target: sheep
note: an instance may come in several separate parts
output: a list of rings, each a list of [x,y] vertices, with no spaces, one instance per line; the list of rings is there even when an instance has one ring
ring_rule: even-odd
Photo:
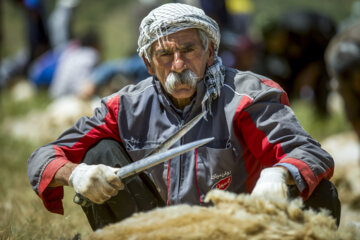
[[[216,190],[212,190],[206,196],[205,202],[212,202],[213,206],[208,207],[198,206],[191,206],[184,204],[155,209],[145,213],[138,213],[118,223],[112,224],[89,235],[87,239],[91,240],[112,239],[209,239],[249,239],[253,240],[272,239],[312,239],[317,240],[324,239],[360,239],[360,234],[357,228],[349,226],[343,231],[338,231],[336,225],[335,221],[325,210],[317,213],[311,210],[302,211],[302,200],[299,198],[289,202],[284,200],[276,199],[264,199],[246,194],[236,194],[224,191]]]

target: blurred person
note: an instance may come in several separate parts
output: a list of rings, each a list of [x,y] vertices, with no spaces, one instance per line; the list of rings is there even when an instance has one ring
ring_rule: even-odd
[[[209,1],[207,0],[200,0],[200,4],[205,13],[217,21],[221,30],[221,41],[219,49],[219,55],[222,59],[224,65],[241,70],[248,70],[252,68],[255,62],[255,50],[256,46],[249,34],[249,30],[254,7],[251,0],[220,0],[222,1],[214,0]]]
[[[71,129],[66,131],[55,141],[39,148],[33,152],[28,161],[28,174],[31,185],[49,211],[62,214],[63,186],[69,185],[77,192],[93,202],[90,206],[82,207],[93,230],[123,219],[136,212],[149,210],[159,206],[179,204],[208,205],[204,201],[205,195],[212,189],[226,190],[236,193],[251,193],[254,197],[286,199],[301,196],[304,200],[304,207],[316,210],[327,208],[338,224],[340,220],[340,204],[336,189],[330,181],[334,168],[332,157],[303,129],[289,106],[287,95],[279,85],[263,76],[226,67],[222,63],[218,53],[220,42],[220,32],[217,23],[198,8],[184,4],[170,3],[154,9],[141,22],[138,43],[138,52],[151,76],[135,85],[130,85],[103,99],[101,107],[96,109],[93,116],[80,118]],[[158,146],[199,113],[204,113],[205,117],[174,145],[178,146],[201,138],[214,137],[214,141],[153,167],[146,172],[121,181],[116,174],[120,167],[142,158]]]
[[[79,0],[58,0],[47,19],[47,10],[45,5],[42,0],[26,1],[15,1],[25,10],[26,16],[27,36],[29,45],[11,57],[6,58],[1,61],[0,70],[0,88],[5,87],[10,84],[11,80],[16,76],[30,77],[32,83],[37,87],[48,87],[52,79],[55,68],[60,54],[68,42],[73,38],[72,29],[72,24],[75,8],[79,5]]]
[[[252,69],[255,63],[256,51],[256,44],[250,35],[250,31],[251,21],[254,9],[254,7],[251,0],[225,0],[225,7],[228,13],[227,27],[224,28],[222,32],[222,43],[220,47],[219,55],[222,57],[224,65],[235,68],[241,70],[247,70]]]
[[[55,72],[59,62],[59,59],[66,46],[65,46],[61,48],[51,49],[43,54],[39,57],[35,59],[29,67],[28,78],[32,85],[37,89],[48,89],[54,77]]]
[[[26,49],[22,49],[17,52],[14,56],[7,57],[3,59],[1,59],[0,66],[0,90],[12,85],[13,79],[18,76],[21,76],[24,71],[24,68],[27,63],[29,55],[29,53]]]
[[[252,15],[254,8],[251,0],[202,0],[192,1],[180,0],[175,2],[191,3],[191,4],[204,10],[205,13],[216,21],[221,31],[224,31],[225,29],[229,29],[233,32],[242,35],[244,35],[248,33]]]
[[[219,55],[222,59],[223,64],[226,66],[235,68],[241,70],[248,70],[254,67],[256,55],[256,44],[250,35],[249,30],[250,32],[251,21],[254,9],[253,4],[251,0],[198,0],[193,1],[180,0],[175,2],[191,3],[192,5],[203,9],[206,14],[212,18],[218,23],[221,33],[221,40],[219,48]]]
[[[129,84],[137,84],[142,80],[150,76],[142,59],[137,54],[126,58],[121,58],[112,60],[108,60],[100,64],[94,68],[89,77],[88,83],[83,87],[82,94],[82,98],[88,99],[95,95],[100,97],[104,97],[113,93],[117,91],[123,87]]]
[[[37,88],[48,88],[53,80],[56,68],[58,65],[59,59],[61,55],[66,48],[68,43],[74,39],[72,31],[72,25],[74,14],[76,8],[79,4],[79,0],[60,0],[56,1],[55,6],[48,18],[47,24],[51,46],[51,48],[40,56],[33,60],[30,66],[27,74],[29,78],[31,83]]]
[[[85,80],[82,80],[83,83],[81,88],[76,95],[84,99],[89,99],[95,96],[103,97],[110,94],[128,84],[135,83],[145,78],[149,75],[143,62],[137,54],[133,54],[128,57],[124,57],[103,62],[86,70]],[[59,64],[60,57],[66,48],[69,41],[69,36],[72,36],[71,31],[71,22],[73,13],[75,9],[79,4],[79,0],[59,0],[52,15],[49,19],[50,32],[53,32],[52,36],[53,42],[53,48],[34,61],[31,67],[29,75],[30,78],[37,88],[48,88],[55,77],[55,72]],[[150,7],[157,6],[157,3],[151,1],[142,3],[142,8],[135,8],[134,21],[138,21],[150,11]],[[53,92],[59,87],[51,87]],[[67,66],[74,65],[69,63]],[[68,45],[72,46],[73,44]]]
[[[47,23],[49,34],[49,36],[52,48],[60,48],[66,45],[68,41],[74,37],[72,29],[74,14],[75,9],[78,7],[80,0],[57,0],[54,8],[49,16]]]
[[[332,77],[334,91],[341,96],[343,105],[342,111],[345,115],[352,127],[351,131],[343,132],[329,137],[322,142],[322,146],[330,152],[333,152],[333,157],[337,167],[337,171],[335,174],[334,182],[338,187],[343,186],[340,194],[344,196],[342,204],[352,212],[359,210],[358,206],[360,193],[359,184],[360,168],[360,18],[356,21],[350,17],[351,21],[347,19],[343,22],[341,30],[334,36],[326,50],[325,57],[328,73]],[[359,220],[350,219],[359,227]]]
[[[29,67],[32,61],[44,53],[51,48],[46,22],[46,10],[44,4],[42,0],[12,0],[19,8],[23,10],[25,22],[26,40],[26,46],[22,49],[18,51],[15,55],[1,60],[0,69],[0,88],[3,88],[9,85],[11,80],[16,76],[26,76]]]
[[[112,94],[128,84],[135,84],[149,76],[149,74],[143,61],[137,53],[130,53],[129,55],[115,59],[107,60],[95,67],[90,76],[88,82],[83,89],[83,98],[90,98],[94,96],[103,97]],[[131,21],[136,26],[140,25],[141,19],[145,17],[151,10],[160,5],[159,0],[138,0],[131,15]],[[127,32],[132,36],[132,30]],[[136,38],[138,33],[136,31],[136,36],[133,37]]]
[[[28,67],[32,60],[33,60],[39,56],[43,53],[50,49],[50,45],[49,34],[47,29],[46,20],[46,10],[44,4],[42,0],[24,0],[22,1],[18,1],[25,11],[26,15],[27,23],[27,34],[29,46],[29,58],[24,70],[26,74],[26,72]]]
[[[252,1],[250,0],[225,0],[225,5],[226,9],[229,14],[228,25],[231,30],[236,33],[241,35],[245,35],[249,34],[249,28],[251,24],[251,19],[254,11],[254,7]]]
[[[336,24],[331,18],[313,10],[296,10],[285,14],[281,17],[270,22],[263,30],[263,45],[257,58],[258,60],[253,70],[268,76],[280,84],[289,95],[289,99],[304,99],[315,103],[317,109],[320,114],[327,114],[327,98],[330,91],[329,80],[330,79],[327,73],[324,58],[324,52],[330,40],[336,33]]]
[[[38,58],[34,60],[30,67],[28,75],[30,82],[38,89],[48,89],[50,94],[53,98],[57,98],[67,95],[74,95],[86,99],[90,98],[87,88],[88,84],[90,84],[90,77],[92,72],[100,61],[100,42],[98,34],[90,29],[81,36],[68,40],[62,45],[60,45],[46,52]]]
[[[343,98],[346,115],[358,137],[360,142],[360,20],[351,24],[338,33],[331,41],[326,51],[325,57],[328,71],[332,77],[336,79],[338,83],[338,86],[337,90]]]
[[[90,30],[78,39],[69,42],[63,50],[61,51],[54,74],[49,87],[50,97],[57,98],[68,95],[75,95],[83,98],[83,88],[88,84],[91,73],[100,60],[100,53],[101,49],[99,35],[92,30]]]

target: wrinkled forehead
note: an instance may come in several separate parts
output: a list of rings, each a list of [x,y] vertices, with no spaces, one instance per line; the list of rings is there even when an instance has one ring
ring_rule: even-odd
[[[172,47],[179,48],[194,45],[201,44],[201,40],[199,35],[197,29],[191,28],[192,29],[187,29],[171,34],[162,37],[153,42],[151,46],[152,50],[162,48],[174,48]]]

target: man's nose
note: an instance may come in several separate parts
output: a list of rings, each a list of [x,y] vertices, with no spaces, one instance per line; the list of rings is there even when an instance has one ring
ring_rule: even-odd
[[[184,70],[185,70],[186,66],[181,53],[179,51],[175,51],[177,52],[174,52],[174,56],[172,65],[172,69],[171,69],[172,71],[180,73],[181,72]]]

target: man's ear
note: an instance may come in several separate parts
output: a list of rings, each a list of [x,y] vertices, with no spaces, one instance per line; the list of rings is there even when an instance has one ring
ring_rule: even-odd
[[[215,52],[214,43],[212,42],[211,41],[208,47],[208,49],[209,57],[207,63],[207,67],[211,66],[212,64],[213,66],[215,56]]]
[[[148,72],[150,75],[154,75],[155,73],[155,72],[152,66],[148,60],[143,56],[142,57],[142,58],[144,62]]]

